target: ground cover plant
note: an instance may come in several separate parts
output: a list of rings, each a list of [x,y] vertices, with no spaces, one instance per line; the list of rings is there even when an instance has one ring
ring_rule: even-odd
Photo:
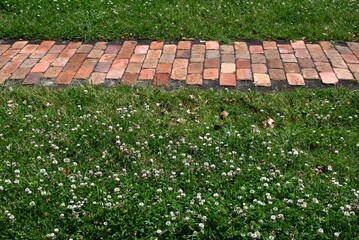
[[[4,0],[0,2],[0,39],[78,39],[82,40],[95,39],[115,40],[120,39],[143,39],[172,40],[186,38],[192,38],[206,40],[211,39],[228,41],[240,38],[249,39],[294,39],[321,40],[358,40],[359,28],[359,6],[357,1],[349,0],[336,0],[332,1],[324,0],[305,0],[301,1],[291,0],[261,0],[257,1],[247,0],[234,1],[212,0],[180,0],[176,1],[154,0],[139,0],[135,1],[121,0]]]
[[[302,90],[267,94],[256,92],[182,90],[167,92],[157,89],[150,89],[76,87],[57,91],[47,89],[21,88],[0,91],[0,239],[235,239],[358,239],[359,189],[358,183],[359,91],[347,89]]]

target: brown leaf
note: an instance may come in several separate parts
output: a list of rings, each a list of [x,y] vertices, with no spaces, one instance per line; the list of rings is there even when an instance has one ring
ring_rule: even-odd
[[[229,113],[226,111],[222,111],[219,116],[220,116],[221,119],[223,119],[229,116]]]
[[[268,124],[271,129],[273,129],[275,126],[275,121],[271,118],[270,117],[267,121]]]

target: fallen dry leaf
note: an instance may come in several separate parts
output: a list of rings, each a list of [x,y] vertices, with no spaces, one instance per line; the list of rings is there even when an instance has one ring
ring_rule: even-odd
[[[228,117],[229,113],[226,111],[222,111],[219,116],[220,116],[221,119],[223,119],[227,117]]]

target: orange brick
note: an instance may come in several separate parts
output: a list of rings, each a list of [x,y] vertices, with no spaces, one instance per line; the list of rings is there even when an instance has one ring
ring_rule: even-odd
[[[23,69],[18,69],[11,75],[10,79],[24,79],[30,71],[30,68],[21,68]]]
[[[140,72],[141,68],[141,63],[129,63],[127,67],[126,72],[131,73],[138,74]]]
[[[268,70],[266,65],[264,64],[252,64],[252,69],[253,73],[267,73]]]
[[[236,86],[236,78],[235,74],[229,73],[221,73],[220,76],[220,85],[223,86]]]
[[[159,74],[155,74],[155,78],[154,79],[153,84],[157,86],[164,86],[168,85],[169,80],[170,78],[170,74],[164,73],[166,74],[162,73],[157,73]]]
[[[122,80],[122,84],[126,86],[132,86],[136,84],[138,76],[138,74],[130,73],[127,72],[123,74]]]
[[[303,68],[302,71],[304,79],[319,79],[319,76],[315,68]]]
[[[37,49],[39,45],[33,44],[29,44],[27,45],[23,48],[22,49],[20,52],[21,53],[31,54],[32,53]]]
[[[334,72],[323,72],[319,73],[319,74],[321,78],[323,83],[326,84],[336,84],[338,82],[338,78],[336,76]]]
[[[216,41],[207,41],[205,44],[206,49],[209,50],[218,50],[219,48],[219,43]]]
[[[28,41],[16,41],[12,46],[13,49],[21,49],[25,47],[28,43]]]
[[[251,45],[249,48],[249,50],[251,54],[255,54],[264,53],[263,47],[260,45]]]
[[[147,54],[149,47],[148,45],[140,45],[136,46],[136,47],[134,51],[135,54]]]
[[[347,69],[337,68],[333,68],[334,71],[338,79],[345,80],[353,80],[354,78],[351,72]]]
[[[221,73],[227,74],[231,73],[235,73],[236,69],[236,67],[234,63],[222,63],[221,66]]]
[[[188,68],[188,61],[189,63],[188,59],[175,59],[173,65],[173,67],[174,69],[179,68]]]
[[[151,42],[150,49],[153,50],[159,50],[163,48],[164,44],[163,42],[156,41],[152,41],[154,42]]]
[[[304,86],[305,84],[304,80],[302,75],[297,73],[287,73],[286,76],[287,76],[287,80],[289,85],[298,86]]]
[[[153,79],[155,75],[155,69],[142,69],[140,73],[139,79],[144,80],[153,80]]]
[[[191,41],[179,41],[178,45],[178,49],[181,50],[187,50],[191,48]]]
[[[304,49],[306,48],[305,43],[305,42],[301,40],[299,41],[291,41],[291,44],[292,48],[297,49]]]
[[[219,68],[220,64],[220,62],[218,58],[211,58],[209,59],[205,59],[205,63],[204,64],[205,68]]]
[[[61,67],[51,67],[49,68],[48,68],[44,75],[44,78],[54,78],[58,77],[58,76],[63,68]]]
[[[106,77],[106,73],[101,73],[96,72],[92,73],[89,79],[89,83],[94,85],[98,85],[103,83]]]
[[[271,80],[286,80],[285,74],[283,69],[269,69],[269,75]]]
[[[171,73],[171,78],[175,80],[186,80],[187,76],[187,68],[173,68],[173,69]]]
[[[50,64],[50,62],[39,62],[41,63],[37,63],[32,69],[31,72],[44,72],[49,68]]]
[[[125,71],[125,68],[119,69],[111,68],[107,74],[106,78],[111,79],[118,79],[122,78],[123,75]]]
[[[172,64],[170,63],[159,63],[156,69],[156,73],[169,73],[171,72]]]
[[[201,74],[203,70],[203,64],[201,63],[190,63],[188,67],[188,73],[191,74]]]
[[[212,68],[210,69],[205,69],[204,72],[204,79],[207,80],[217,80],[219,77],[219,69]]]
[[[277,45],[275,41],[263,41],[263,48],[266,50],[277,49]]]
[[[270,87],[271,85],[271,83],[270,78],[268,74],[253,74],[254,76],[254,82],[255,86]]]
[[[201,74],[189,74],[187,75],[186,84],[191,85],[202,85],[203,81],[202,76]]]
[[[69,72],[61,72],[56,79],[55,83],[61,85],[65,85],[70,84],[70,83],[74,77],[76,73],[77,72],[71,71],[67,71]]]
[[[238,69],[236,73],[238,81],[239,80],[252,80],[252,71],[249,69]]]

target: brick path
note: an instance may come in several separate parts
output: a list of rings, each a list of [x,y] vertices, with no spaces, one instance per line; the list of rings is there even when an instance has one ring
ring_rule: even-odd
[[[234,87],[247,86],[270,87],[278,84],[290,86],[307,86],[312,84],[329,85],[344,83],[359,85],[359,42],[349,42],[332,46],[329,42],[322,42],[311,44],[300,41],[278,42],[271,41],[255,42],[244,42],[240,41],[233,44],[223,44],[213,41],[202,42],[182,41],[175,43],[126,41],[121,43],[97,42],[93,44],[78,42],[62,42],[46,41],[34,43],[23,41],[18,41],[10,43],[0,41],[0,84],[9,84],[20,81],[26,85],[66,85],[74,83],[88,82],[92,84],[104,84],[111,85],[115,84],[130,85],[148,84],[170,86],[192,85]]]

